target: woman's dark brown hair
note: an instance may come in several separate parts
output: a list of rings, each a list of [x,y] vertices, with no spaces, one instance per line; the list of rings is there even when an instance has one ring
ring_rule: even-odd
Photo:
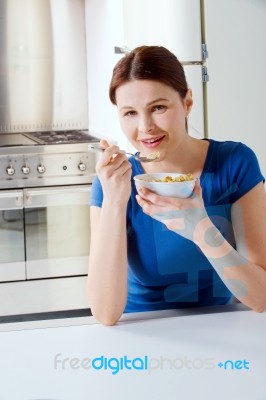
[[[161,82],[171,87],[179,93],[183,99],[186,95],[188,87],[183,67],[175,55],[165,48],[161,46],[142,46],[136,48],[124,56],[115,66],[109,90],[109,96],[112,103],[116,106],[116,91],[118,87],[130,81],[139,80],[152,80]]]

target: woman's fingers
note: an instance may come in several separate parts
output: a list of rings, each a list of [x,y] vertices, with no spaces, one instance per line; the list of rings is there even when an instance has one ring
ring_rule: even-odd
[[[136,199],[138,203],[143,210],[147,215],[153,216],[153,215],[158,213],[165,212],[166,210],[166,208],[159,205],[158,204],[158,203],[155,204],[146,199],[145,199],[140,195],[136,195]]]
[[[110,145],[106,139],[101,139],[100,142],[100,146],[104,148],[105,149],[109,147]]]
[[[127,160],[123,160],[123,158],[121,161],[115,160],[114,165],[112,170],[116,173],[120,175],[121,176],[125,175],[126,173],[130,171],[130,177],[131,175],[132,166]]]
[[[98,164],[98,171],[100,167],[105,167],[111,165],[114,170],[120,168],[124,162],[128,162],[128,161],[127,157],[123,154],[119,153],[120,149],[119,146],[115,145],[109,145],[108,141],[104,139],[100,140],[100,144],[103,148],[104,150],[102,156],[99,161]]]
[[[159,206],[164,206],[166,207],[173,206],[177,208],[181,207],[182,199],[175,198],[171,198],[164,196],[160,196],[153,192],[143,187],[138,190],[139,195],[144,199],[150,202]]]
[[[190,197],[182,199],[183,198],[177,198],[157,195],[157,194],[144,187],[138,188],[138,192],[141,197],[149,202],[162,207],[171,207],[177,209],[201,208],[204,206],[203,201],[202,195],[202,191],[199,180],[196,180],[195,187],[193,193]]]
[[[119,181],[123,176],[126,180],[130,180],[131,174],[131,165],[127,158],[124,154],[119,153],[120,148],[116,145],[110,145],[107,141],[103,139],[100,143],[103,148],[105,149],[102,154],[96,166],[96,170],[97,174],[101,179],[108,180],[112,179],[112,181]]]
[[[119,152],[119,147],[115,145],[111,145],[113,146],[106,147],[102,154],[101,158],[99,159],[98,166],[101,167],[106,166],[116,158],[117,157],[113,155]]]

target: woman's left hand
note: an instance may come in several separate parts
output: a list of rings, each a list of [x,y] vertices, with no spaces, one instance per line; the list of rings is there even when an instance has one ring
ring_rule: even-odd
[[[144,213],[161,222],[170,230],[174,231],[184,237],[195,242],[195,237],[202,225],[212,225],[206,212],[202,196],[202,190],[199,181],[197,179],[193,193],[190,197],[185,199],[161,196],[160,196],[145,188],[140,188],[136,197],[138,204],[141,206]]]

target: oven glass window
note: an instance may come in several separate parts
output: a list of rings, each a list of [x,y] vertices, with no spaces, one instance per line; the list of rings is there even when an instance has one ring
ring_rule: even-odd
[[[0,282],[4,282],[22,280],[26,280],[25,265],[25,254],[24,231],[24,221],[23,198],[23,191],[17,190],[0,190]]]
[[[23,210],[21,209],[19,210],[0,210],[0,263],[8,263],[20,261],[24,261],[24,237],[23,214]]]
[[[89,191],[85,192],[70,193],[62,191],[62,194],[54,196],[47,193],[46,206],[42,206],[26,207],[25,212],[26,256],[26,263],[27,279],[33,279],[61,276],[70,276],[83,275],[87,274],[89,256],[90,234],[90,222]]]

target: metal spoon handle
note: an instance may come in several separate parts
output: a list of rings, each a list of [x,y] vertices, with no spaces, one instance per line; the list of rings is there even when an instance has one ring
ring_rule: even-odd
[[[120,150],[115,154],[123,154],[131,156],[136,160],[140,162],[151,162],[156,161],[158,160],[160,156],[159,152],[151,153],[150,155],[146,156],[141,156],[127,152],[124,150]],[[93,143],[95,144],[89,144],[87,149],[99,151],[104,151],[105,149],[98,143]]]
[[[98,143],[93,143],[95,144],[90,144],[88,145],[88,149],[99,151],[103,152],[106,149],[103,147]],[[128,153],[124,150],[120,150],[115,154],[119,153],[122,154],[127,154],[132,155],[134,154]]]

